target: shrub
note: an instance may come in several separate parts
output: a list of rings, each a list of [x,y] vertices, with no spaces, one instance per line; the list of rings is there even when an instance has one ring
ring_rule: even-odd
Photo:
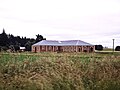
[[[101,45],[95,45],[95,50],[103,50],[103,46]]]
[[[120,46],[116,46],[115,51],[120,51]]]

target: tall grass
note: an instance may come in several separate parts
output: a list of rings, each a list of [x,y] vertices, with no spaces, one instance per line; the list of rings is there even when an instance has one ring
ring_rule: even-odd
[[[73,53],[35,53],[37,54],[29,53],[24,53],[18,54],[20,53],[12,54],[4,54],[4,53],[0,55],[0,90],[120,90],[120,56],[118,55],[103,55],[99,54]]]

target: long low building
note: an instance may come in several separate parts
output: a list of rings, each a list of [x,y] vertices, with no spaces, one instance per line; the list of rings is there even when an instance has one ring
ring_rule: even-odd
[[[32,45],[32,52],[94,52],[95,48],[95,46],[86,42],[79,40],[71,40],[63,41],[49,40],[43,40],[37,43]]]

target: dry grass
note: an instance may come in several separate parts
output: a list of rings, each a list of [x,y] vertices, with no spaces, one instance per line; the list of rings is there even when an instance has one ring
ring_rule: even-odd
[[[105,55],[99,54],[95,54],[75,53],[40,53],[34,54],[30,53],[12,54],[4,54],[4,53],[0,55],[0,90],[120,90],[120,59],[119,54],[117,55],[109,55],[105,54]]]

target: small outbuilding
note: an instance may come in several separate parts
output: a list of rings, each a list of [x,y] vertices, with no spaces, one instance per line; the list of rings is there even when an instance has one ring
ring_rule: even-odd
[[[49,40],[43,40],[37,43],[32,45],[32,52],[94,52],[95,48],[95,45],[90,44],[86,42],[79,40],[71,40],[63,41]]]
[[[20,47],[20,50],[21,52],[25,51],[26,48],[24,47]]]

